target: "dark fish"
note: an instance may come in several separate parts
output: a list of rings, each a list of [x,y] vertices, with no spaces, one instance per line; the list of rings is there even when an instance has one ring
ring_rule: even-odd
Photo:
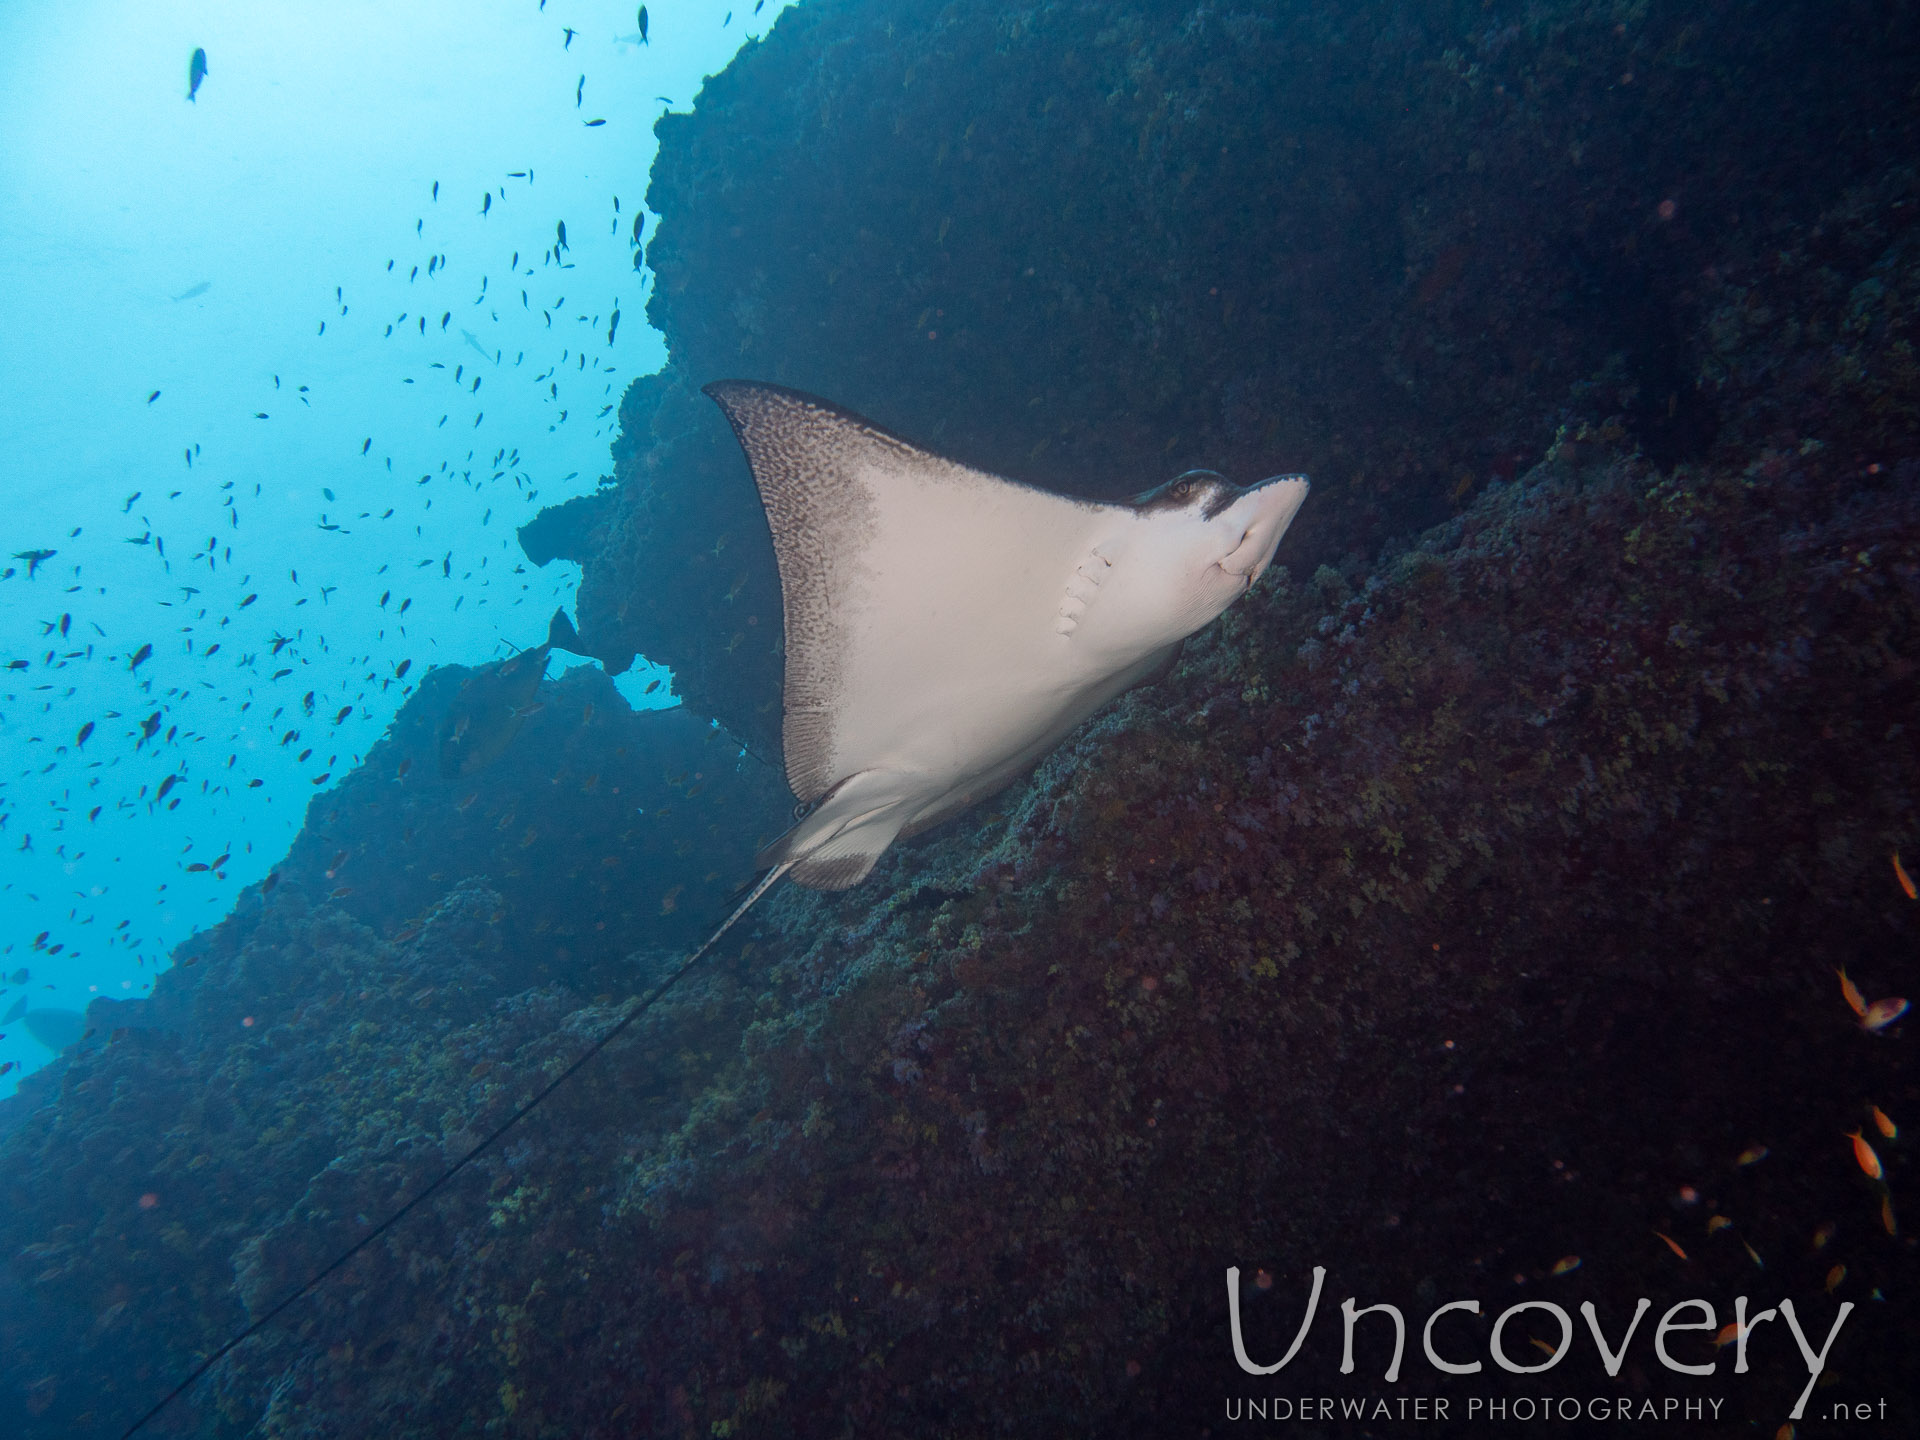
[[[482,212],[483,219],[490,211],[492,194],[489,190],[483,198],[483,204]]]
[[[644,222],[644,212],[636,212],[632,229],[632,244],[636,246],[641,245]]]
[[[175,303],[195,298],[207,292],[210,288],[210,281],[202,281],[191,286],[181,294],[170,297]]]
[[[147,642],[137,649],[131,657],[129,666],[130,670],[135,670],[151,656],[153,646]]]
[[[63,1009],[28,1010],[22,1017],[22,1024],[33,1038],[48,1049],[57,1053],[78,1042],[85,1032],[85,1017],[79,1012]]]
[[[584,122],[585,128],[595,128],[603,126],[607,123],[604,118],[598,118]]]
[[[648,44],[649,18],[647,7],[643,5],[638,8],[637,17],[637,28],[642,44]]]
[[[564,220],[557,222],[557,239],[556,250],[569,250]]]
[[[578,652],[579,640],[563,609],[554,614],[546,643],[476,672],[462,685],[439,728],[439,768],[443,780],[472,775],[499,758],[511,744],[531,708],[553,647]]]
[[[137,745],[153,738],[158,729],[162,717],[161,712],[157,711],[141,722],[141,741]]]
[[[155,794],[155,803],[159,803],[179,781],[180,777],[177,773],[172,773],[164,777]]]
[[[79,730],[76,737],[76,748],[83,747],[87,740],[93,734],[95,727],[95,722],[87,721]]]
[[[563,27],[565,39],[563,46],[563,50],[570,50],[571,41],[578,32],[569,27]]]
[[[610,348],[613,343],[620,319],[620,311],[616,307],[611,313],[607,342]]]
[[[191,55],[189,69],[189,93],[187,98],[192,102],[196,101],[197,92],[209,73],[205,48],[196,48]]]
[[[28,579],[34,578],[38,565],[58,554],[56,550],[43,548],[14,553],[13,558],[28,561]]]
[[[161,396],[161,390],[155,389],[147,398],[147,402],[150,406]]]
[[[585,76],[583,73],[579,78],[576,89],[576,108],[580,108],[583,98]]]

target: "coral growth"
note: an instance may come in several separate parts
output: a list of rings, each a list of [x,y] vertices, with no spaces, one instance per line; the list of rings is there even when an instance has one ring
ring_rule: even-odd
[[[1443,0],[1226,7],[1136,0],[1015,7],[810,0],[705,87],[694,113],[665,115],[647,204],[661,217],[646,254],[657,279],[648,314],[669,338],[671,364],[626,395],[615,475],[566,555],[584,562],[581,634],[613,666],[639,652],[676,670],[690,700],[770,758],[778,754],[779,598],[765,526],[728,430],[698,387],[730,376],[776,381],[821,394],[959,460],[1056,489],[1108,497],[1134,494],[1194,465],[1246,479],[1304,470],[1317,489],[1289,544],[1314,565],[1442,521],[1492,478],[1509,479],[1542,457],[1578,383],[1610,373],[1610,392],[1575,420],[1617,417],[1658,465],[1703,457],[1733,396],[1699,381],[1709,355],[1695,317],[1717,288],[1716,264],[1758,280],[1781,244],[1842,275],[1861,269],[1847,225],[1814,240],[1809,219],[1920,150],[1911,92],[1916,38],[1912,14],[1794,0],[1757,18],[1745,7]]]
[[[1638,1299],[1793,1300],[1815,1332],[1856,1301],[1823,1395],[1913,1409],[1912,1159],[1889,1137],[1867,1179],[1845,1139],[1878,1105],[1908,1125],[1920,1109],[1909,1022],[1866,1033],[1833,972],[1881,997],[1909,993],[1920,917],[1889,865],[1919,855],[1920,521],[1909,19],[1810,5],[1658,15],[1637,6],[1056,6],[1007,11],[831,0],[798,8],[662,132],[655,310],[676,360],[628,393],[613,487],[528,542],[591,548],[582,626],[609,659],[671,659],[695,714],[631,715],[598,675],[556,681],[497,767],[441,781],[431,744],[461,677],[433,675],[364,768],[316,803],[275,888],[187,947],[148,1003],[94,1006],[92,1035],[1,1110],[0,1424],[20,1436],[113,1434],[178,1375],[398,1205],[586,1048],[724,905],[778,818],[772,780],[708,714],[765,750],[780,628],[746,477],[692,388],[725,368],[811,386],[972,461],[1093,491],[1201,459],[1246,472],[1304,462],[1324,474],[1278,571],[1197,640],[1170,678],[1097,716],[1029,777],[837,895],[776,890],[710,959],[453,1184],[219,1366],[162,1424],[206,1435],[1184,1434],[1249,1387],[1225,1333],[1224,1270],[1244,1268],[1249,1345],[1280,1350],[1314,1264],[1331,1269],[1319,1327],[1284,1381],[1339,1394],[1337,1300],[1594,1303],[1617,1326]],[[1807,1377],[1778,1325],[1746,1375],[1684,1381],[1651,1360],[1647,1328],[1607,1394],[1723,1396],[1726,1423],[1773,1433]],[[1404,1384],[1460,1400],[1490,1387],[1424,1372]],[[1717,1358],[1698,1334],[1670,1342],[1688,1363]],[[1386,1366],[1363,1328],[1361,1375]]]

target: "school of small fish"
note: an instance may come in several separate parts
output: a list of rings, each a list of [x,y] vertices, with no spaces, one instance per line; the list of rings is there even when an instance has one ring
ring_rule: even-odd
[[[75,874],[103,817],[136,817],[196,804],[217,825],[217,798],[265,784],[247,773],[243,729],[271,726],[279,752],[292,754],[314,788],[358,764],[360,753],[334,738],[347,720],[388,716],[410,690],[411,656],[391,665],[340,653],[326,640],[324,617],[351,598],[292,569],[284,577],[253,574],[247,566],[243,513],[264,489],[227,479],[219,487],[224,533],[182,535],[167,513],[186,488],[147,478],[136,482],[119,506],[134,532],[122,537],[176,584],[159,615],[131,614],[84,580],[79,545],[21,545],[0,562],[0,582],[33,587],[14,603],[42,606],[40,647],[0,660],[2,718],[15,726],[21,778],[71,775],[46,814],[28,812],[0,777],[0,841],[23,854],[47,854]],[[620,332],[621,304],[569,307],[565,272],[574,269],[566,218],[557,217],[549,246],[536,258],[514,250],[498,268],[479,273],[471,296],[435,298],[465,266],[441,248],[386,261],[385,274],[418,289],[420,298],[375,323],[381,343],[418,345],[421,373],[401,383],[449,385],[473,410],[466,434],[483,426],[482,388],[522,370],[558,426],[608,422],[630,369],[609,362]],[[382,573],[364,598],[403,641],[414,587],[431,579],[462,585],[453,608],[500,599],[488,556],[423,555],[406,576]],[[393,476],[395,498],[452,483],[474,489],[509,480],[523,501],[536,500],[535,461],[509,440],[488,453],[474,449],[406,482]],[[129,680],[134,703],[61,723],[58,692],[75,693],[61,672],[82,665],[115,665]],[[502,306],[516,304],[564,342],[559,357],[541,366],[486,340]],[[76,960],[106,885],[93,885],[69,910],[66,936],[47,931],[1,948]],[[254,848],[244,836],[199,834],[189,839],[177,862],[178,874],[224,881],[233,858]],[[473,204],[482,219],[537,202],[536,172],[530,167],[507,172]],[[179,702],[196,689],[214,692],[233,718],[233,733],[219,736],[173,718]],[[399,505],[322,510],[312,524],[324,536],[394,522]],[[611,196],[610,233],[628,244],[637,276],[645,285],[646,216]],[[315,404],[312,387],[275,376],[246,413],[270,425],[279,406]],[[103,942],[144,968],[164,963],[148,940],[123,918]],[[207,50],[196,46],[188,58],[185,101],[220,103]],[[263,599],[283,617],[266,643],[240,639],[233,619]],[[355,309],[341,283],[313,333],[323,338]],[[408,242],[430,244],[424,226],[447,199],[434,179]],[[393,457],[374,455],[378,436],[365,435],[354,458],[393,474]],[[214,287],[205,279],[167,297],[177,304],[196,300]],[[634,36],[616,38],[650,45],[650,12],[640,6]],[[183,449],[181,467],[190,474],[206,457],[198,441]],[[449,336],[458,336],[471,360],[442,359]],[[165,392],[148,387],[138,402],[163,412]],[[590,74],[574,82],[575,109],[583,107]],[[569,51],[579,32],[562,26],[556,39]]]
[[[1848,1143],[1854,1167],[1862,1174],[1877,1201],[1878,1222],[1887,1236],[1896,1237],[1899,1232],[1885,1160],[1867,1132],[1869,1125],[1881,1143],[1891,1145],[1899,1140],[1899,1124],[1877,1103],[1868,1101],[1865,1121],[1841,1135]],[[1909,1001],[1897,996],[1869,1002],[1843,966],[1836,973],[1843,1001],[1863,1033],[1884,1038],[1909,1009]],[[1920,901],[1920,893],[1896,849],[1890,857],[1896,886],[1908,900]],[[1736,1170],[1758,1166],[1771,1153],[1767,1145],[1756,1143],[1740,1151],[1731,1162]],[[1816,1254],[1832,1243],[1840,1229],[1833,1221],[1825,1221],[1814,1227],[1809,1246]],[[1850,1271],[1844,1262],[1835,1262],[1826,1272],[1822,1284],[1827,1293],[1835,1294],[1846,1282]],[[1652,1232],[1679,1261],[1693,1263],[1687,1251],[1673,1235],[1657,1228]],[[1703,1229],[1707,1238],[1735,1227],[1734,1219],[1718,1211],[1709,1216]],[[1712,1344],[1722,1349],[1741,1337],[1737,1322],[1720,1328]],[[1550,1272],[1557,1277],[1580,1265],[1579,1258],[1570,1256],[1557,1263]],[[1742,1239],[1744,1251],[1754,1266],[1764,1268],[1766,1262],[1752,1244]],[[1692,1186],[1682,1186],[1678,1199],[1685,1206],[1701,1199]],[[1777,1436],[1790,1440],[1795,1432],[1792,1423],[1781,1425]]]

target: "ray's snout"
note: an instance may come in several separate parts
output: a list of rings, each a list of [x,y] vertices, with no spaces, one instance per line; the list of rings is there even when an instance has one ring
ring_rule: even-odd
[[[1274,476],[1246,489],[1228,509],[1224,518],[1245,527],[1239,543],[1219,564],[1230,574],[1246,576],[1249,584],[1258,579],[1270,563],[1280,541],[1310,489],[1305,475]]]

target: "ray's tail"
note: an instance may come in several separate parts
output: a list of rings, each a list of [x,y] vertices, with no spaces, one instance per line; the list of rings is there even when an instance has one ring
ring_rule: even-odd
[[[647,1010],[703,959],[749,910],[793,866],[791,861],[774,866],[709,938],[649,993],[630,1001],[624,1014],[556,1077],[550,1081],[423,1190],[240,1333],[219,1347],[123,1433],[122,1440],[128,1440],[224,1357],[321,1284],[438,1191],[542,1103]]]

